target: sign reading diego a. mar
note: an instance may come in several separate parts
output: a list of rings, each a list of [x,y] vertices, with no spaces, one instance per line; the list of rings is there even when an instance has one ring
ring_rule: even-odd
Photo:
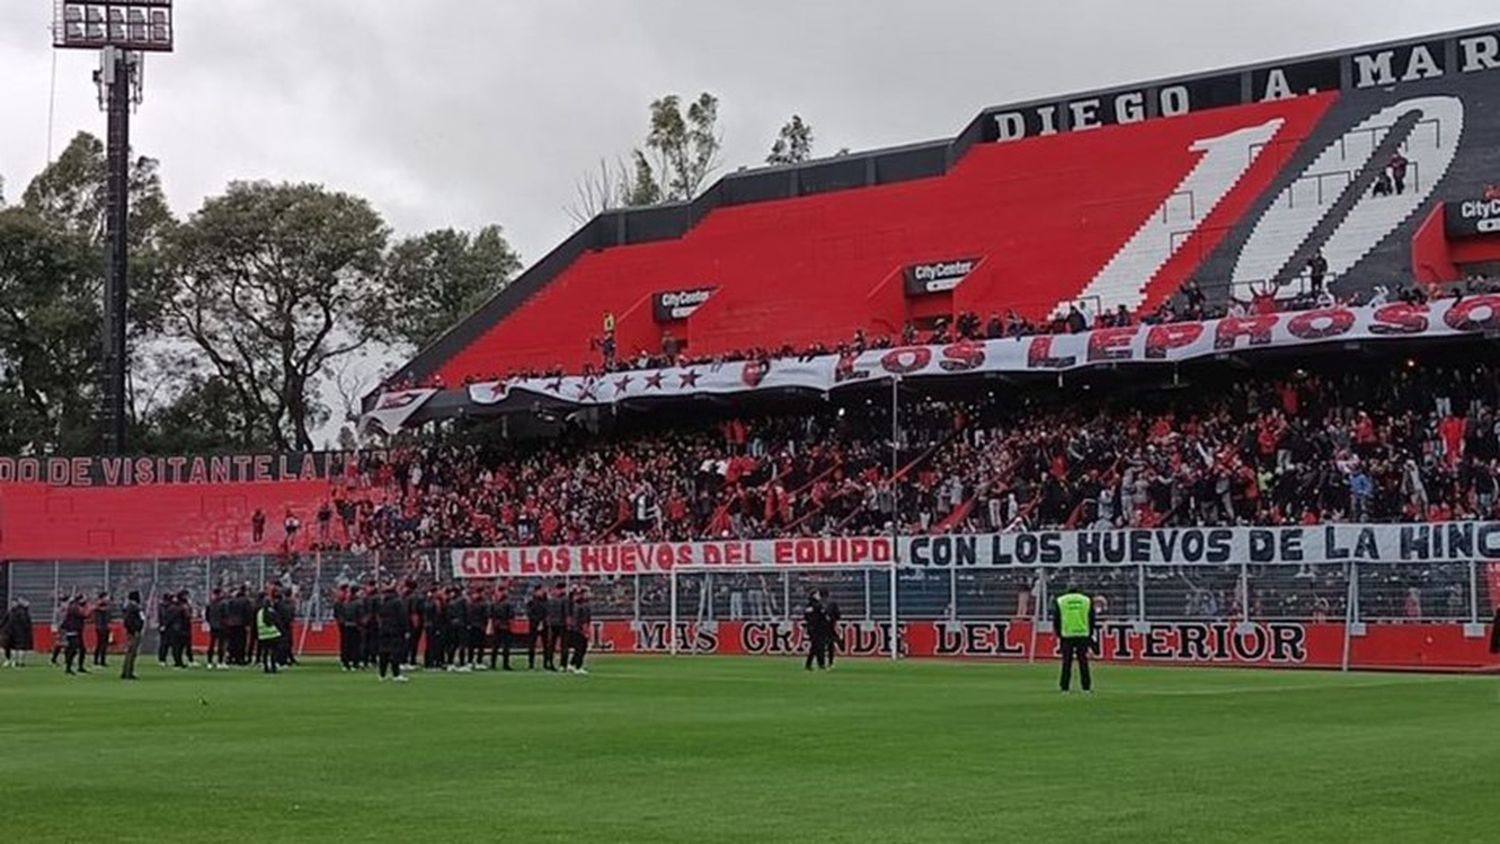
[[[587,545],[455,549],[452,553],[454,576],[464,578],[631,574],[661,574],[676,570],[812,568],[846,565],[891,565],[916,569],[991,568],[1014,566],[1084,566],[1390,563],[1500,561],[1500,522],[1454,522],[1435,524],[1351,524],[1273,527],[1174,528],[1096,531],[1044,531],[975,535],[948,535],[654,543],[648,542]]]
[[[473,404],[489,406],[511,401],[530,405],[537,396],[580,405],[604,405],[623,401],[794,388],[824,392],[896,377],[937,377],[997,373],[1054,373],[1096,366],[1174,363],[1229,353],[1310,346],[1326,342],[1445,337],[1500,331],[1500,293],[1420,304],[1395,303],[1372,307],[1345,307],[1232,317],[1206,321],[1104,328],[1075,334],[1045,335],[868,350],[858,354],[745,361],[588,375],[526,378],[469,385],[467,395]]]

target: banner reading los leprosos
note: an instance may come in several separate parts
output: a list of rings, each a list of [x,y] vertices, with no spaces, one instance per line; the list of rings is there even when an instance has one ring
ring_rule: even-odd
[[[794,388],[824,391],[895,377],[925,377],[991,373],[1054,373],[1096,366],[1182,362],[1227,353],[1308,346],[1326,342],[1449,337],[1500,330],[1500,293],[1421,305],[1397,303],[1371,307],[1337,307],[1305,311],[1230,317],[1209,321],[1103,328],[1076,334],[1048,335],[869,350],[856,354],[750,361],[588,375],[528,378],[470,384],[465,395],[472,405],[491,407],[511,402],[532,402],[537,397],[583,405],[600,405],[633,400]],[[418,397],[407,392],[389,394],[381,400],[402,403],[403,414],[430,396],[431,390]]]
[[[453,575],[465,578],[667,573],[674,569],[821,567],[844,565],[891,565],[926,569],[1024,566],[1296,564],[1500,561],[1500,522],[1455,522],[1431,524],[1350,524],[1251,528],[1178,528],[1096,531],[1045,531],[975,535],[938,535],[897,537],[851,537],[669,543],[642,543],[457,549],[452,552]]]

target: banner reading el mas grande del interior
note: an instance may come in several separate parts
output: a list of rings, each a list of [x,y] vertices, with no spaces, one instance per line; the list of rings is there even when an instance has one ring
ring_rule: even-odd
[[[1500,561],[1500,522],[1454,522],[1435,524],[1349,524],[1275,527],[1176,528],[1098,531],[1042,531],[976,535],[814,538],[666,543],[639,542],[610,544],[456,549],[452,553],[453,575],[466,578],[666,573],[673,570],[811,568],[844,565],[896,565],[918,568],[942,568],[1028,566],[1281,564],[1362,562],[1381,563]]]

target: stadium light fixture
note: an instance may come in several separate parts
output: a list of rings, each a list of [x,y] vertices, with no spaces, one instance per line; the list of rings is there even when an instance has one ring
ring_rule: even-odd
[[[173,0],[54,0],[53,46],[57,49],[100,51],[101,69],[94,74],[102,109],[107,112],[106,213],[105,217],[106,269],[103,302],[102,376],[99,397],[102,451],[116,455],[126,451],[126,311],[128,298],[127,241],[129,158],[130,147],[129,130],[131,109],[142,100],[144,55],[151,52],[164,53],[174,50],[175,30]]]
[[[173,0],[55,0],[54,33],[54,47],[61,49],[102,49],[108,47],[137,52],[172,52],[174,44]]]

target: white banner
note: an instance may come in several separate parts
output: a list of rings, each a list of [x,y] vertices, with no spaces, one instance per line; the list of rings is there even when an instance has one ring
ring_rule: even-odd
[[[1046,531],[984,535],[947,535],[903,538],[901,565],[922,568],[1004,567],[1014,565],[1212,565],[1363,562],[1367,563],[1500,561],[1500,522],[1455,522],[1436,524],[1349,524],[1276,527],[1172,528],[1099,531]]]
[[[845,565],[889,565],[894,558],[892,537],[866,538],[804,538],[667,543],[640,542],[574,546],[549,546],[454,549],[451,554],[454,577],[461,578],[659,574],[675,569],[751,568],[812,568]]]
[[[620,372],[599,376],[563,376],[470,384],[467,397],[475,404],[494,405],[519,392],[584,405],[599,405],[628,400],[794,388],[822,391],[895,376],[918,377],[988,373],[1028,373],[1059,372],[1097,365],[1171,363],[1224,353],[1304,346],[1335,341],[1441,337],[1500,330],[1500,295],[1491,294],[1421,305],[1398,303],[1373,307],[1335,308],[1226,318],[1210,321],[1107,328],[1071,335],[1048,335],[867,351],[859,354],[822,356],[805,360],[792,358]]]
[[[816,568],[853,565],[891,565],[894,547],[900,549],[899,566],[918,569],[999,568],[1014,566],[1085,566],[1387,563],[1500,562],[1500,522],[1456,522],[1436,524],[1351,524],[1273,527],[1174,528],[1098,531],[1043,531],[978,535],[944,535],[905,537],[808,538],[670,543],[622,543],[576,546],[550,546],[455,549],[452,553],[453,575],[458,578],[530,577],[659,574],[677,570]]]
[[[373,424],[391,434],[398,432],[408,419],[420,409],[439,390],[423,388],[381,393],[372,410],[360,416],[359,429],[364,432]]]

